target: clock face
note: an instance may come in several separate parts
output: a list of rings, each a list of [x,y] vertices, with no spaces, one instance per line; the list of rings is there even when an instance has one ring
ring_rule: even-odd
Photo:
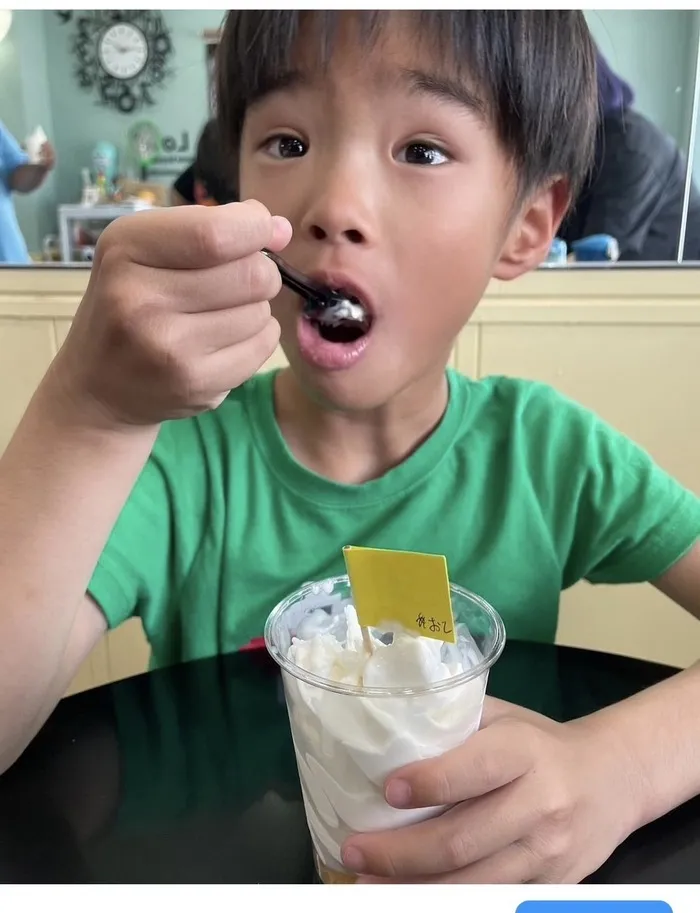
[[[173,50],[169,29],[162,11],[154,10],[77,10],[74,21],[73,11],[57,11],[63,24],[75,21],[75,32],[72,43],[72,51],[76,58],[74,73],[79,86],[85,91],[96,91],[99,104],[109,107],[124,114],[129,114],[156,103],[154,92],[163,86],[172,73],[168,66]]]
[[[118,23],[107,28],[101,37],[98,51],[100,63],[107,74],[116,79],[127,80],[138,76],[147,64],[149,54],[148,43],[142,30],[131,23]]]

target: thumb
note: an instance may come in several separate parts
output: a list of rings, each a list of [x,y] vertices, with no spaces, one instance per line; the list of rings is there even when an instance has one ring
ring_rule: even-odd
[[[268,245],[269,249],[275,252],[281,251],[288,245],[291,240],[293,232],[291,224],[284,216],[273,215],[272,220],[273,232]],[[251,199],[243,201],[243,205],[258,207],[262,206],[257,200]]]
[[[273,221],[273,235],[270,244],[270,249],[277,253],[282,250],[288,245],[292,238],[293,230],[290,222],[284,217],[276,215],[272,217]]]

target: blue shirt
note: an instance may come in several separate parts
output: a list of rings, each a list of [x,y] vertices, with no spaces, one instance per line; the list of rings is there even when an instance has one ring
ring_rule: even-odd
[[[31,262],[26,243],[17,221],[10,183],[13,172],[20,166],[28,163],[28,156],[21,148],[15,139],[0,120],[0,263],[18,263],[23,264]]]

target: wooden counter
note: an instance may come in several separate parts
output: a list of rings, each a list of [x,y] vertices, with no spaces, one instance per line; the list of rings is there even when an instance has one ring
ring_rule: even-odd
[[[696,492],[700,488],[700,269],[618,269],[542,270],[511,283],[494,282],[469,326],[460,335],[453,354],[454,366],[472,376],[505,374],[543,380],[589,407],[648,449],[663,466]],[[0,450],[5,446],[31,395],[66,334],[89,277],[88,270],[45,269],[0,269]],[[700,656],[700,625],[648,586],[594,587],[582,583],[563,595],[558,641],[682,665],[695,661]],[[137,621],[110,635],[89,659],[72,687],[82,688],[144,669],[148,651]],[[280,352],[269,364],[285,362]]]

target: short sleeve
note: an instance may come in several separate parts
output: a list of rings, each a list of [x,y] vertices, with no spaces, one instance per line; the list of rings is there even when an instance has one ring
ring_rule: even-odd
[[[28,162],[28,156],[21,148],[17,141],[7,129],[4,124],[0,120],[0,171],[2,172],[3,178],[7,179],[16,168]]]
[[[573,531],[564,570],[564,587],[582,578],[592,583],[632,583],[653,581],[666,572],[691,549],[700,536],[700,499],[661,468],[645,450],[594,415],[571,404],[569,447],[574,441],[578,452],[569,452],[569,458],[576,466],[576,474],[568,492],[562,491],[561,498],[568,498],[576,513],[570,526]]]
[[[162,630],[167,623],[168,612],[188,572],[201,540],[207,501],[207,485],[196,419],[164,424],[150,458],[141,473],[113,529],[92,576],[88,591],[104,613],[109,627],[114,628],[135,614],[141,618],[147,631]]]

